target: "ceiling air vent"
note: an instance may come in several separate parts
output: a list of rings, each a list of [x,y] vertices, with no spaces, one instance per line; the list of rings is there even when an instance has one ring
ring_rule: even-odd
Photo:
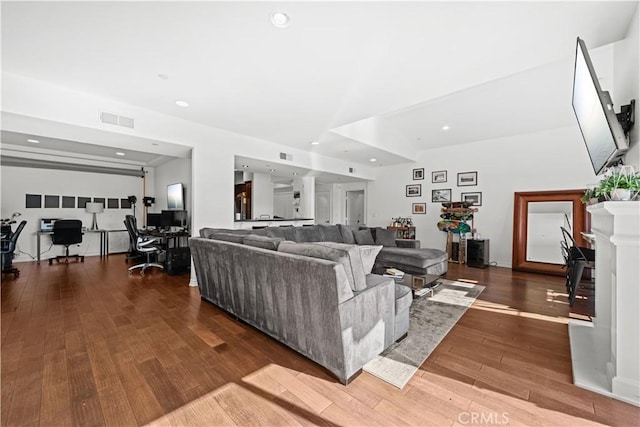
[[[122,116],[119,116],[115,114],[104,112],[100,112],[100,120],[104,123],[126,127],[130,128],[134,128],[134,119]]]
[[[279,158],[282,160],[287,160],[292,161],[292,154],[282,152],[279,154]]]

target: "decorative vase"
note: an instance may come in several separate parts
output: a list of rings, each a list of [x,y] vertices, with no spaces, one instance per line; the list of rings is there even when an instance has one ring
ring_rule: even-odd
[[[631,200],[631,191],[628,189],[617,188],[619,189],[616,189],[612,190],[610,194],[611,200],[618,201],[627,201]]]

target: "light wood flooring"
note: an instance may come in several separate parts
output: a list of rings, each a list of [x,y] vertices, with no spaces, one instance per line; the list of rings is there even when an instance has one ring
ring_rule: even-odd
[[[20,263],[21,277],[3,276],[1,308],[1,426],[76,426],[195,425],[322,425],[326,426],[479,425],[639,425],[640,409],[573,386],[567,328],[569,310],[562,278],[516,272],[503,268],[476,269],[452,264],[447,278],[473,280],[487,288],[402,391],[364,372],[345,388],[321,367],[200,299],[197,288],[188,287],[189,275],[169,276],[160,272],[128,275],[123,255],[113,255],[104,260],[88,256],[85,262],[57,265]],[[577,303],[577,310],[589,314],[588,298]]]

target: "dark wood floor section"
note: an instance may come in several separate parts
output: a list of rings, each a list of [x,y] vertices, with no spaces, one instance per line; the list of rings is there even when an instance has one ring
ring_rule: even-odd
[[[70,425],[83,426],[186,425],[298,425],[353,426],[506,424],[513,425],[638,425],[640,409],[573,386],[567,328],[569,308],[562,278],[516,272],[495,266],[484,270],[451,264],[448,278],[478,281],[487,288],[402,391],[364,372],[346,388],[319,366],[201,300],[197,288],[188,288],[189,276],[168,276],[160,272],[128,275],[123,255],[114,255],[103,261],[96,257],[67,265],[20,263],[21,277],[4,276],[2,282],[1,330],[1,426]],[[577,302],[578,316],[589,315],[588,298]]]

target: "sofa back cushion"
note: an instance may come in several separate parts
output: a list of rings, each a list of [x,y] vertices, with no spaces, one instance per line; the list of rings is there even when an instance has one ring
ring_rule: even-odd
[[[317,242],[322,241],[320,230],[319,226],[315,225],[310,226],[305,226],[295,227],[295,242]]]
[[[267,236],[272,237],[280,237],[286,240],[295,241],[296,236],[295,233],[295,227],[291,226],[278,226],[274,227],[267,227],[266,230]]]
[[[375,244],[380,245],[387,247],[395,247],[397,246],[395,241],[396,237],[396,231],[382,228],[378,227],[375,231]]]
[[[375,243],[374,239],[369,229],[364,229],[353,232],[355,241],[358,244],[370,245],[374,245]]]
[[[201,237],[206,238],[210,238],[214,234],[224,233],[241,234],[249,234],[252,230],[244,229],[232,229],[220,228],[202,227],[199,233]]]
[[[343,242],[349,244],[355,244],[356,242],[354,236],[354,232],[358,231],[358,226],[339,224],[337,225],[340,231],[342,238]]]
[[[281,252],[329,260],[343,265],[350,286],[353,291],[361,291],[366,289],[366,279],[361,257],[360,252],[356,246],[343,244],[342,247],[327,245],[332,242],[308,243],[294,243],[286,241],[279,244],[278,251]]]
[[[323,242],[330,242],[343,243],[342,235],[337,225],[319,225],[320,234]]]
[[[243,243],[246,245],[272,250],[277,250],[279,245],[285,239],[281,238],[275,238],[271,237],[252,234],[244,236]]]
[[[208,234],[206,237],[210,239],[226,241],[236,243],[243,244],[243,240],[248,234],[233,233],[229,232],[219,232],[217,233]]]

